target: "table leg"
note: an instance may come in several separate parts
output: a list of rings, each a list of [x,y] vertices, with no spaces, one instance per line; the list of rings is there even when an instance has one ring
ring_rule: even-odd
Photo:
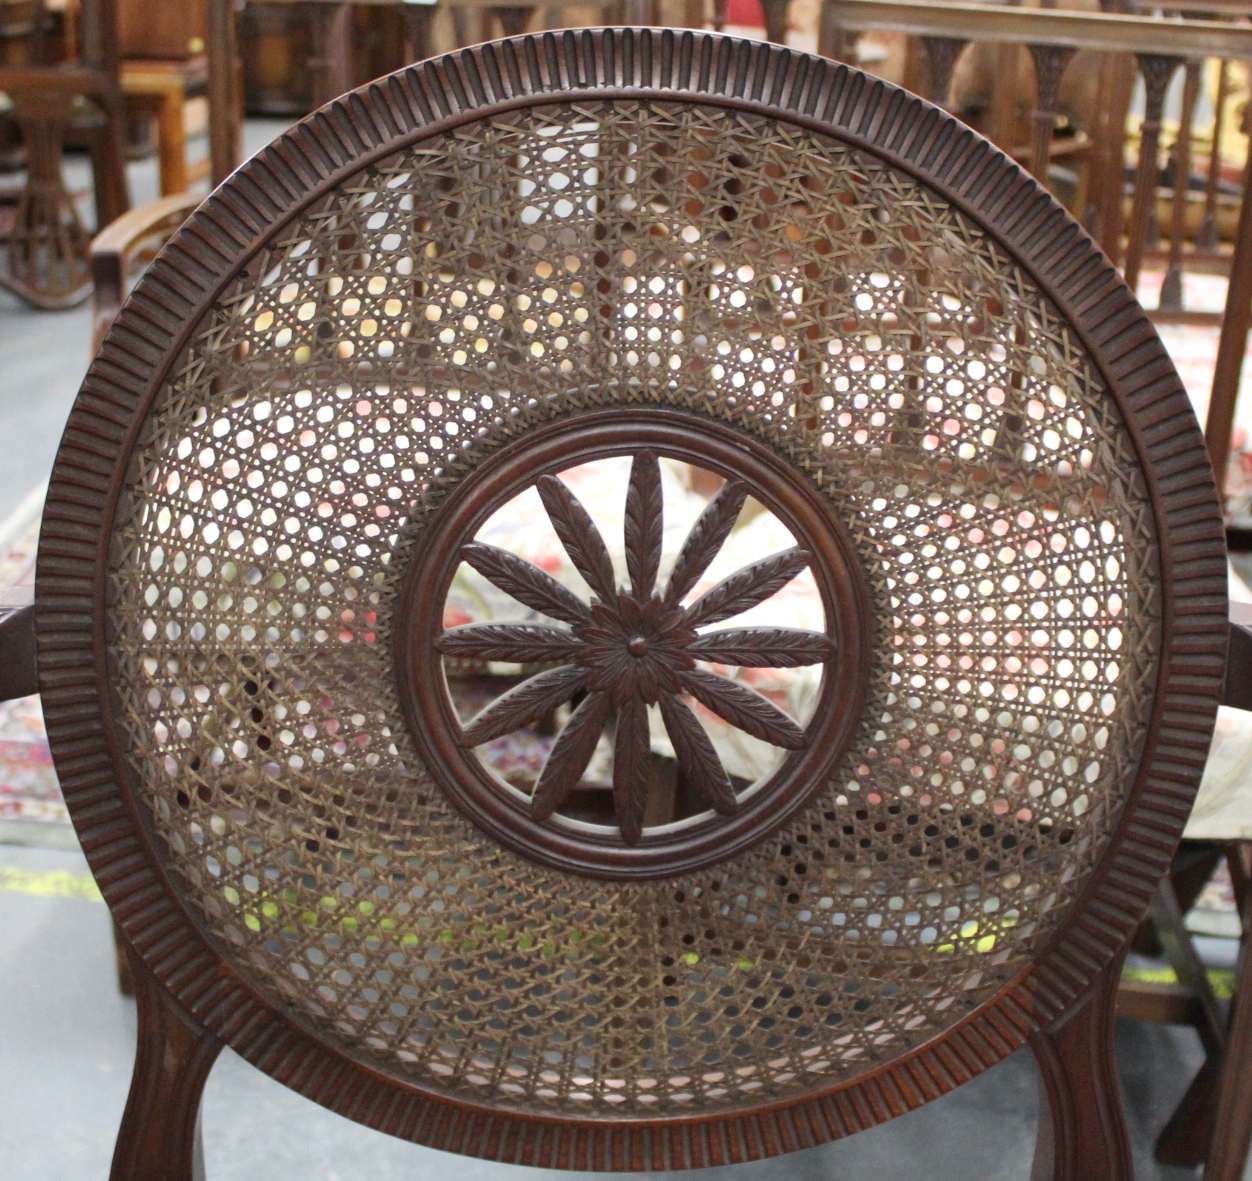
[[[313,46],[313,54],[310,63],[314,73],[314,105],[321,107],[351,89],[352,63],[352,49],[351,30],[352,8],[350,4],[322,5],[313,5],[310,15]]]
[[[524,34],[534,11],[534,6],[529,5],[521,6],[509,6],[493,6],[490,10],[499,22],[505,36],[512,37]]]
[[[239,117],[242,101],[238,64],[235,17],[232,0],[208,0],[209,128],[212,184],[220,184],[236,168],[241,155],[241,121]]]
[[[27,180],[20,196],[8,244],[7,273],[0,275],[0,282],[34,306],[51,309],[73,306],[90,294],[90,280],[87,259],[90,237],[80,220],[73,201],[63,182],[61,158],[64,130],[73,112],[73,95],[16,90],[10,95],[27,150]]]
[[[159,137],[159,171],[161,196],[170,196],[186,191],[188,187],[186,153],[185,116],[184,112],[185,96],[182,87],[172,88],[161,94],[158,117]]]
[[[767,38],[770,42],[778,44],[785,44],[788,22],[789,0],[761,0],[766,27]]]
[[[402,10],[405,32],[405,47],[404,52],[406,62],[411,63],[422,61],[431,56],[430,41],[430,21],[431,7],[426,5],[403,5]]]

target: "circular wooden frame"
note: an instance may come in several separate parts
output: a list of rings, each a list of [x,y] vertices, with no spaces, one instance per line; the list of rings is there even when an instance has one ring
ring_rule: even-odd
[[[459,808],[479,827],[524,856],[567,872],[620,880],[676,876],[731,857],[777,830],[820,789],[847,749],[859,724],[870,669],[869,638],[872,632],[868,590],[847,531],[818,492],[759,442],[716,422],[673,410],[655,408],[590,412],[562,419],[509,445],[458,486],[427,527],[421,552],[410,568],[398,605],[393,664],[400,673],[400,696],[413,735],[427,765]],[[580,833],[553,821],[537,822],[530,817],[525,797],[511,798],[459,739],[461,730],[444,683],[435,644],[442,631],[443,604],[462,549],[492,512],[543,475],[601,458],[647,449],[705,467],[726,478],[740,478],[808,549],[837,655],[826,669],[821,695],[807,729],[808,747],[790,755],[731,818],[710,812],[700,823],[645,837],[638,846],[628,846],[616,836]]]
[[[1133,932],[1170,861],[1203,770],[1222,681],[1226,635],[1223,531],[1207,456],[1187,396],[1152,326],[1105,256],[1037,183],[975,132],[926,102],[847,66],[767,44],[690,31],[610,29],[541,34],[483,45],[406,69],[341,98],[308,118],[236,172],[194,215],[145,276],[105,341],[73,408],[52,476],[41,533],[36,599],[40,678],[50,741],[67,803],[86,853],[124,936],[183,1008],[264,1072],[333,1110],[382,1131],[441,1149],[530,1166],[633,1171],[735,1163],[805,1148],[863,1129],[929,1101],[1008,1055],[1080,997]],[[935,1038],[856,1078],[788,1101],[709,1116],[615,1122],[499,1111],[399,1082],[354,1061],[261,997],[180,900],[131,787],[106,656],[110,629],[106,574],[113,521],[125,497],[128,465],[152,401],[204,312],[266,241],[334,187],[374,161],[453,128],[514,109],[593,97],[702,103],[786,120],[878,156],[943,196],[1003,247],[1050,299],[1085,345],[1121,409],[1141,460],[1157,527],[1161,635],[1154,710],[1136,779],[1114,836],[1082,895],[1028,969],[973,1013]]]

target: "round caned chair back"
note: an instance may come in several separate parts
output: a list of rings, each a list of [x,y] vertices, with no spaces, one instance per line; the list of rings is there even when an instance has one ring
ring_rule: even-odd
[[[853,68],[779,48],[700,33],[620,29],[521,37],[403,70],[321,109],[260,153],[202,206],[142,280],[85,381],[53,477],[40,548],[38,614],[45,711],[69,806],[120,926],[180,1004],[262,1069],[344,1114],[429,1145],[526,1164],[641,1169],[746,1160],[824,1141],[923,1102],[1005,1056],[1064,1009],[1120,949],[1165,868],[1201,769],[1221,674],[1223,542],[1205,451],[1182,388],[1152,328],[1101,253],[1032,179],[952,117]]]

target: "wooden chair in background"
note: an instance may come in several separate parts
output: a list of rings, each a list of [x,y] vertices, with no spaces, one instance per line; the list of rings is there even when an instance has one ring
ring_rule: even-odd
[[[540,29],[562,27],[569,22],[568,12],[572,9],[602,24],[649,23],[637,19],[648,6],[631,0],[580,0],[574,2],[503,5],[496,0],[440,0],[438,10],[450,14],[456,45],[463,46],[474,44],[500,35],[513,36]],[[633,7],[635,19],[630,18]]]
[[[1242,19],[1173,22],[1130,16],[1053,12],[1041,13],[959,4],[877,3],[873,0],[825,0],[823,32],[827,51],[848,55],[861,29],[893,29],[918,37],[928,61],[932,100],[945,103],[954,64],[969,42],[990,41],[1005,46],[1028,46],[1037,68],[1033,120],[1038,134],[1029,159],[1040,177],[1054,126],[1057,83],[1075,49],[1105,49],[1107,57],[1098,95],[1103,122],[1094,127],[1096,177],[1073,212],[1099,233],[1106,254],[1120,260],[1128,281],[1134,282],[1148,257],[1166,269],[1158,306],[1149,313],[1156,322],[1222,326],[1206,429],[1213,469],[1225,474],[1252,310],[1252,202],[1241,199],[1224,235],[1232,247],[1223,250],[1217,229],[1222,129],[1228,97],[1227,62],[1246,59],[1252,47],[1252,31]],[[1239,828],[1194,822],[1139,937],[1167,957],[1179,983],[1149,986],[1130,979],[1122,984],[1118,1012],[1136,1019],[1195,1025],[1207,1059],[1156,1143],[1157,1160],[1178,1167],[1205,1165],[1205,1179],[1236,1181],[1243,1176],[1252,1135],[1247,1066],[1252,1059],[1252,972],[1244,966],[1252,933],[1249,847]],[[1226,1006],[1216,995],[1182,918],[1221,859],[1229,863],[1243,934],[1234,1001]],[[1215,57],[1219,64],[1201,216],[1191,211],[1192,145],[1203,67]],[[1151,229],[1160,201],[1160,140],[1165,92],[1177,73],[1183,73],[1182,103],[1170,158],[1172,183],[1163,220],[1169,239],[1162,249],[1153,242]],[[1136,68],[1145,86],[1146,106],[1129,219],[1123,219],[1122,192],[1130,86]],[[1199,312],[1182,307],[1183,268],[1230,275],[1224,313]],[[1252,666],[1252,642],[1245,624],[1233,630],[1227,702],[1247,709],[1252,700],[1246,669]],[[1237,19],[1252,11],[1252,5],[1230,0],[1214,12]],[[1231,527],[1231,545],[1249,549],[1246,530]],[[1252,190],[1252,158],[1244,166],[1242,194]]]
[[[87,297],[90,287],[86,258],[90,236],[65,185],[60,166],[65,130],[86,100],[95,118],[90,133],[97,224],[107,225],[128,208],[124,150],[124,106],[120,87],[114,0],[84,0],[71,46],[75,53],[74,60],[52,62],[44,35],[44,4],[38,0],[34,10],[31,58],[24,64],[0,65],[0,91],[9,95],[25,147],[27,178],[6,234],[5,266],[0,267],[0,284],[35,306],[51,309],[70,306]]]
[[[137,207],[112,223],[93,239],[90,255],[93,312],[92,335],[92,353],[97,351],[131,289],[134,281],[159,250],[204,198],[183,191]]]
[[[0,270],[0,282],[35,306],[52,309],[72,306],[90,294],[89,234],[64,183],[60,161],[66,128],[87,99],[98,114],[90,137],[97,226],[107,227],[128,209],[124,146],[125,95],[118,43],[118,16],[113,0],[84,0],[81,8],[67,7],[71,33],[66,39],[76,58],[58,63],[49,61],[46,37],[31,35],[32,50],[23,62],[0,65],[0,90],[10,95],[25,144],[28,175],[6,234],[6,266]],[[198,170],[187,170],[181,108],[189,85],[202,86],[209,100],[210,177],[216,184],[238,164],[241,139],[240,90],[232,0],[206,0],[207,56],[188,60],[160,77],[163,67],[159,61],[131,69],[131,90],[154,96],[160,92],[162,191],[186,189]],[[43,4],[35,2],[32,31],[43,28]],[[134,14],[127,27],[134,34]]]
[[[526,31],[536,20],[558,24],[561,11],[571,8],[598,14],[605,23],[620,23],[624,0],[582,0],[578,3],[503,5],[497,0],[442,0],[437,4],[418,4],[395,0],[267,0],[260,6],[276,15],[286,8],[302,14],[307,23],[303,30],[294,19],[279,17],[274,35],[286,42],[281,56],[285,63],[282,71],[290,78],[296,64],[290,57],[302,43],[301,31],[307,33],[308,51],[303,64],[308,76],[309,108],[319,107],[369,79],[360,72],[355,35],[356,21],[367,10],[390,10],[401,17],[403,31],[402,62],[421,61],[433,52],[431,21],[443,14],[449,15],[454,41],[460,45],[473,44],[499,32],[512,36]],[[297,108],[300,101],[290,95],[285,104]]]
[[[853,57],[860,32],[869,29],[892,29],[918,37],[930,61],[931,101],[946,102],[953,68],[962,51],[973,41],[1028,46],[1037,65],[1037,89],[1032,116],[1037,135],[1029,157],[1034,175],[1046,179],[1058,81],[1077,48],[1099,50],[1123,59],[1132,57],[1145,86],[1146,108],[1129,219],[1123,224],[1121,214],[1125,127],[1114,128],[1115,150],[1101,149],[1100,175],[1086,188],[1099,208],[1073,209],[1096,233],[1108,256],[1118,259],[1127,283],[1135,287],[1150,246],[1149,231],[1157,208],[1163,103],[1171,80],[1186,63],[1205,59],[1246,60],[1252,55],[1252,27],[1243,21],[1179,20],[1133,15],[1032,10],[992,5],[929,2],[925,0],[823,0],[822,51],[841,58]],[[1182,270],[1197,252],[1200,270],[1216,264],[1210,247],[1185,252],[1187,185],[1179,185],[1172,194],[1166,286],[1161,305],[1149,312],[1157,323],[1221,324],[1221,333],[1206,423],[1206,436],[1215,471],[1224,472],[1230,451],[1235,409],[1252,312],[1252,202],[1241,201],[1231,249],[1220,262],[1230,279],[1224,312],[1192,312],[1180,307],[1176,296]],[[1185,92],[1189,97],[1182,123],[1185,132],[1194,116],[1196,71],[1191,70]],[[1252,156],[1244,164],[1244,193],[1252,186]],[[1189,147],[1186,158],[1175,158],[1176,167],[1190,175]],[[1216,211],[1206,192],[1205,221]]]

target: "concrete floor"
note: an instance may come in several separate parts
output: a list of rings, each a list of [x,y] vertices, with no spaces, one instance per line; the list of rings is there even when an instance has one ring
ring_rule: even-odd
[[[117,992],[108,915],[101,902],[0,891],[0,1178],[16,1181],[104,1181],[128,1085],[135,1040],[135,1006]],[[539,1171],[470,1161],[404,1144],[350,1123],[287,1091],[227,1051],[211,1074],[204,1103],[208,1181],[375,1181],[419,1177],[435,1181],[538,1181]],[[1021,1053],[936,1104],[849,1140],[767,1163],[706,1171],[707,1181],[841,1181],[845,1178],[884,1177],[900,1181],[1007,1181],[1029,1177],[1037,1106],[1035,1066]],[[0,292],[0,477],[0,521],[49,472],[65,418],[88,361],[89,311],[85,308],[57,314],[31,311]],[[1151,1160],[1150,1145],[1201,1059],[1192,1031],[1123,1023],[1118,1032],[1118,1051],[1139,1181],[1179,1181],[1192,1173],[1159,1167]],[[0,845],[0,866],[87,873],[81,852]],[[132,167],[132,195],[137,202],[155,195],[155,166],[150,162]],[[251,151],[275,134],[282,124],[253,123],[246,134]]]

